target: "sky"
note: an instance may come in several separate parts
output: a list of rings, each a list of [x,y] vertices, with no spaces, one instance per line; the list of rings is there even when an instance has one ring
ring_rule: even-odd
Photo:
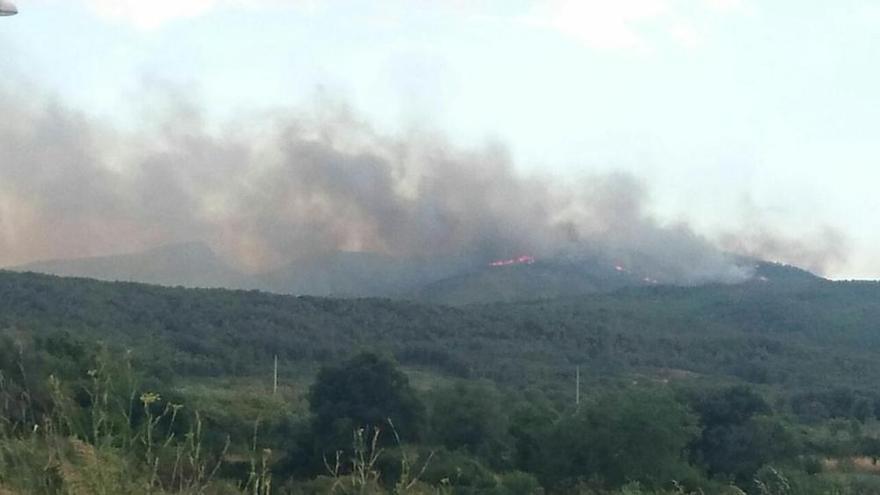
[[[23,100],[37,96],[114,129],[138,129],[155,109],[154,93],[158,86],[198,109],[207,126],[253,125],[241,115],[307,107],[318,101],[343,106],[381,133],[400,135],[416,132],[437,133],[461,149],[503,146],[518,175],[568,183],[606,173],[629,173],[643,185],[650,214],[662,224],[687,223],[693,230],[725,248],[795,263],[816,258],[814,265],[833,278],[880,278],[880,230],[874,215],[880,208],[880,91],[880,5],[874,0],[613,0],[422,0],[356,1],[302,0],[17,0],[21,15],[0,19],[0,88]]]

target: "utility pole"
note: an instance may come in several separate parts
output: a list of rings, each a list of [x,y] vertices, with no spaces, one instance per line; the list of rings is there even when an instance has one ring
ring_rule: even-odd
[[[579,406],[580,396],[580,375],[579,366],[576,366],[576,406]]]
[[[278,360],[277,353],[274,357],[274,362],[273,385],[273,396],[277,394],[278,382]]]

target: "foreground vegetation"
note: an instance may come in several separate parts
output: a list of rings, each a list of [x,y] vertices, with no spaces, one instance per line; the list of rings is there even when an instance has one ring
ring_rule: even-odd
[[[562,494],[880,494],[879,396],[874,384],[880,368],[870,357],[880,341],[874,331],[880,316],[880,289],[873,285],[806,282],[696,288],[648,288],[580,299],[454,309],[380,300],[338,300],[282,297],[250,292],[199,291],[0,273],[0,494],[156,493],[277,494],[339,493]],[[579,365],[582,381],[579,400],[575,402],[574,369]],[[280,357],[279,387],[272,386],[274,355]]]
[[[741,494],[878,493],[880,483],[870,466],[856,467],[858,457],[880,456],[875,419],[799,424],[775,410],[757,391],[745,386],[699,389],[656,384],[590,390],[582,403],[561,407],[538,392],[516,393],[485,381],[459,380],[425,390],[414,389],[407,375],[391,360],[368,352],[320,370],[304,398],[267,394],[199,412],[187,405],[186,387],[168,386],[132,367],[132,357],[61,334],[28,342],[4,336],[0,356],[0,413],[0,493],[69,494],[213,493],[220,494],[394,493],[507,494],[570,493],[594,494],[693,493]],[[837,459],[833,467],[825,459]]]

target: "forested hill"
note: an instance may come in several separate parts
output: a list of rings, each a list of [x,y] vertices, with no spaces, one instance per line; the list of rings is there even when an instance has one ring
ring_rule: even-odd
[[[266,273],[243,273],[229,265],[205,243],[186,243],[162,246],[141,252],[76,259],[62,259],[32,263],[9,268],[10,271],[29,272],[112,281],[122,281],[195,288],[223,288],[237,290],[261,290],[279,294],[330,297],[377,297],[414,300],[432,304],[457,305],[499,302],[517,302],[611,292],[624,287],[641,287],[659,284],[696,285],[718,281],[748,278],[775,280],[779,278],[815,281],[817,277],[789,266],[768,264],[749,257],[726,255],[725,270],[689,273],[674,264],[668,265],[649,257],[633,256],[626,260],[595,254],[559,254],[538,259],[527,255],[505,259],[493,260],[484,254],[469,252],[437,257],[401,257],[378,253],[333,251],[299,259]]]
[[[44,334],[61,331],[138,348],[156,366],[170,367],[183,374],[244,374],[264,368],[276,353],[284,363],[322,362],[337,359],[364,348],[393,353],[404,364],[430,367],[444,373],[462,376],[482,376],[516,384],[567,381],[575,364],[589,377],[648,375],[657,376],[674,371],[798,387],[842,385],[859,387],[880,379],[880,283],[830,282],[801,275],[729,286],[628,288],[608,294],[530,303],[498,304],[454,308],[380,299],[335,299],[281,296],[251,291],[199,290],[0,272],[0,331]]]

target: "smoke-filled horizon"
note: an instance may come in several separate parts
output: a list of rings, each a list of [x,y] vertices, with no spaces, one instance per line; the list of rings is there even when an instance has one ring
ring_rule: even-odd
[[[185,99],[167,95],[143,117],[141,128],[126,131],[88,117],[51,97],[23,100],[0,85],[0,266],[11,266],[39,260],[82,257],[135,251],[178,242],[203,241],[244,270],[261,271],[306,257],[335,250],[373,252],[402,257],[450,256],[459,253],[477,254],[488,259],[528,254],[539,257],[586,254],[624,263],[650,263],[669,280],[682,283],[741,280],[750,274],[727,251],[791,263],[819,272],[844,258],[845,246],[837,242],[813,243],[773,237],[767,230],[733,233],[713,241],[694,231],[685,221],[667,225],[649,215],[648,185],[625,173],[593,174],[574,183],[518,174],[506,148],[497,142],[473,149],[455,146],[441,135],[414,130],[400,135],[381,134],[343,105],[317,104],[307,109],[282,108],[257,114],[242,114],[220,126],[209,124],[198,107]]]

